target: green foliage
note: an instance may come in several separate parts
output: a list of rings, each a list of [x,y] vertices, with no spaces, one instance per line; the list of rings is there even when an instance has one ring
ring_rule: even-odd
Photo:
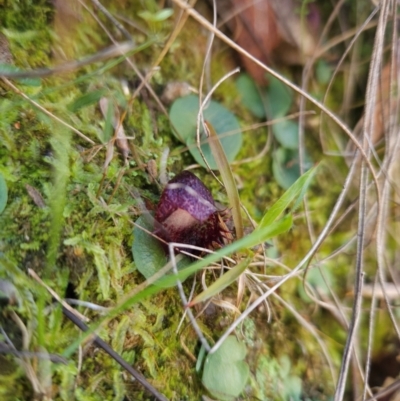
[[[8,195],[8,191],[6,182],[2,174],[0,172],[0,214],[3,212],[7,204]]]
[[[282,188],[287,189],[300,177],[300,170],[298,152],[288,149],[281,147],[276,150],[273,156],[273,160],[272,169],[276,180]],[[312,163],[306,154],[305,166],[305,170],[308,170],[312,165]]]
[[[67,108],[72,112],[76,112],[80,109],[88,106],[93,104],[97,104],[101,98],[105,95],[106,91],[106,89],[101,89],[93,91],[92,91],[81,96],[80,96],[68,105]]]
[[[48,270],[53,269],[55,266],[58,250],[60,244],[61,234],[64,219],[63,214],[67,199],[67,186],[70,175],[69,164],[69,157],[71,133],[61,127],[52,127],[53,137],[50,141],[53,149],[54,155],[53,167],[54,169],[54,183],[50,191],[50,204],[52,220],[51,222],[47,258],[47,266]]]
[[[220,277],[214,282],[205,290],[200,294],[195,297],[190,303],[190,307],[200,302],[203,302],[218,294],[234,282],[245,270],[248,266],[250,262],[250,258],[246,258]]]
[[[222,344],[215,353],[208,355],[205,362],[202,379],[204,385],[212,396],[220,400],[227,401],[233,400],[241,394],[245,386],[249,376],[249,368],[247,364],[244,360],[246,355],[246,346],[238,341],[234,336],[229,336]]]
[[[147,10],[145,10],[138,12],[138,16],[150,23],[153,22],[161,22],[167,19],[174,14],[172,9],[164,9],[153,13]]]
[[[150,278],[169,261],[164,250],[151,236],[131,226],[141,210],[130,194],[132,188],[137,189],[149,205],[159,197],[158,189],[142,167],[151,159],[158,164],[163,148],[169,145],[171,152],[167,167],[170,172],[178,172],[191,158],[182,158],[168,120],[144,97],[138,97],[131,103],[121,90],[119,78],[125,78],[135,87],[136,81],[127,70],[123,56],[69,73],[40,80],[14,80],[17,87],[56,116],[79,130],[97,143],[93,146],[69,131],[16,94],[1,87],[0,110],[0,163],[9,198],[5,202],[0,175],[0,205],[2,233],[0,239],[0,277],[11,281],[19,294],[18,304],[11,307],[22,319],[29,333],[28,350],[68,355],[68,365],[50,365],[48,360],[32,363],[32,370],[56,400],[123,400],[127,395],[134,400],[147,399],[143,389],[127,380],[121,369],[105,353],[95,351],[88,345],[81,362],[76,351],[83,341],[76,328],[64,319],[61,309],[53,304],[50,295],[27,275],[27,268],[32,268],[62,297],[71,283],[80,299],[112,308],[117,305],[146,278]],[[168,275],[154,285],[127,301],[107,317],[107,324],[99,327],[102,317],[95,311],[83,310],[92,320],[92,328],[131,364],[136,364],[169,399],[199,399],[204,389],[194,371],[194,362],[182,352],[183,344],[192,354],[199,342],[188,326],[178,332],[183,307],[175,289],[164,289],[175,284],[175,277]],[[244,178],[241,197],[246,200],[251,216],[263,222],[253,233],[199,262],[185,261],[178,276],[183,280],[220,259],[223,255],[238,258],[237,266],[216,281],[204,299],[225,289],[225,295],[253,256],[252,247],[289,230],[293,231],[291,213],[278,221],[287,208],[295,209],[309,183],[305,178],[288,197],[284,197],[264,215],[265,205],[280,197],[280,188],[270,176],[270,159],[267,154],[260,160],[232,166],[232,176]],[[9,2],[0,15],[2,31],[9,40],[16,66],[8,68],[27,70],[53,66],[52,54],[66,42],[76,60],[110,45],[109,39],[85,13],[80,14],[81,21],[67,36],[56,39],[53,30],[53,3],[44,0]],[[215,128],[230,162],[239,154],[245,158],[256,155],[266,140],[265,129],[250,133],[243,138],[236,118],[221,103],[211,102],[204,116]],[[198,26],[189,21],[153,79],[161,86],[173,79],[184,79],[196,84],[204,56],[198,46],[184,47],[186,40],[198,35]],[[103,95],[109,96],[120,111],[127,111],[124,127],[137,153],[125,167],[117,151],[107,170],[103,170],[106,143],[112,134],[111,107],[106,117],[100,117],[98,101]],[[243,343],[232,347],[240,356],[230,364],[238,380],[228,390],[211,380],[210,376],[228,381],[224,366],[236,352],[213,359],[210,354],[203,378],[211,390],[232,398],[242,392],[249,370],[242,358]],[[25,370],[10,357],[7,361],[12,371],[6,376],[0,375],[0,392],[3,400],[37,398]],[[117,8],[123,3],[130,15],[137,15],[138,5],[143,8],[141,18],[153,31],[169,33],[171,10],[159,10],[159,2],[151,0],[147,2],[114,2],[111,6]],[[184,145],[190,145],[195,161],[203,162],[196,148],[193,127],[197,119],[198,99],[191,96],[176,114],[174,124]],[[297,398],[301,389],[293,366],[269,356],[267,361],[277,369],[257,367],[257,378],[266,380],[264,372],[271,372],[271,378],[287,391],[286,397]],[[251,96],[248,103],[256,105],[260,119],[268,113],[287,116],[293,97],[276,84],[270,95],[263,93],[260,102]],[[282,331],[265,325],[265,319],[257,313],[254,318],[255,348],[263,341],[262,361],[268,345],[287,350]],[[216,338],[233,316],[220,308],[217,315],[197,317],[205,335]],[[293,124],[289,121],[275,123],[274,136],[283,152],[298,149]],[[135,60],[140,69],[150,65],[155,51],[154,40],[146,40],[132,29],[137,45]],[[242,116],[233,85],[225,82],[215,96],[238,115]],[[228,69],[223,62],[213,60],[212,74],[220,78]],[[213,182],[213,194],[227,206],[225,192]],[[294,160],[293,152],[277,166],[288,169]],[[43,200],[43,207],[27,189],[26,185],[32,186]],[[201,146],[206,156],[216,165],[207,144]],[[280,308],[273,304],[278,321],[286,317]],[[298,172],[289,179],[279,181],[283,187],[298,177]],[[268,111],[268,101],[276,97],[278,102]],[[277,248],[295,246],[284,239]],[[322,285],[310,275],[310,283],[318,288]],[[253,374],[254,357],[247,355]],[[287,354],[291,358],[297,356],[291,347]],[[291,332],[296,323],[290,322],[287,330]],[[146,226],[144,218],[136,223]],[[268,331],[268,338],[259,338]]]
[[[275,221],[289,206],[294,200],[295,202],[292,211],[296,209],[300,203],[313,177],[316,172],[316,168],[310,170],[304,174],[282,195],[280,199],[275,202],[273,206],[270,207],[261,220],[259,227],[264,227],[269,225]]]
[[[165,23],[174,13],[173,9],[169,8],[159,9],[159,5],[153,0],[144,1],[145,10],[141,10],[137,12],[137,15],[147,23],[150,29],[154,32],[160,31],[161,29],[165,28]]]
[[[299,127],[296,122],[284,118],[290,110],[293,100],[293,95],[286,85],[276,78],[272,76],[268,76],[269,82],[267,88],[258,88],[252,79],[247,74],[241,74],[236,84],[244,105],[258,118],[267,118],[275,123],[272,124],[272,130],[275,138],[280,146],[274,153],[273,162],[273,173],[276,180],[282,188],[287,189],[300,177],[300,171],[298,161],[298,152],[299,142],[298,135]],[[306,154],[306,170],[312,165],[310,157]]]
[[[275,119],[283,117],[288,113],[292,104],[293,100],[293,94],[289,88],[281,81],[276,78],[270,75],[268,78],[269,81],[265,96],[267,116],[270,119]]]
[[[258,88],[250,76],[246,74],[241,74],[236,83],[237,88],[241,96],[243,104],[257,117],[260,118],[277,119],[285,116],[290,109],[293,99],[293,95],[286,85],[276,78],[272,76],[268,76],[269,83],[267,88]]]
[[[263,356],[260,358],[255,376],[255,379],[258,384],[256,391],[256,396],[261,399],[268,399],[271,397],[276,400],[283,401],[289,400],[300,401],[302,394],[302,383],[299,377],[291,373],[292,369],[291,363],[289,358],[287,355],[283,355],[278,360],[274,358],[270,358]]]
[[[210,143],[210,148],[215,160],[225,188],[231,209],[236,234],[236,238],[240,239],[243,235],[243,223],[241,215],[240,199],[236,183],[228,160],[217,134],[211,124],[207,122],[206,125],[209,131]]]
[[[236,82],[237,90],[241,96],[241,100],[244,106],[252,112],[257,118],[261,119],[266,117],[266,106],[264,103],[265,100],[260,91],[257,87],[253,79],[247,74],[243,73],[239,77]]]
[[[151,232],[153,229],[150,219],[146,219],[146,215],[137,220],[133,231],[134,241],[132,247],[132,252],[136,267],[146,279],[150,278],[168,264],[169,259],[166,251],[160,242],[138,226],[142,227]],[[192,263],[188,257],[182,257],[177,266],[179,270],[180,270]],[[176,284],[173,282],[165,286],[168,287]],[[170,269],[172,269],[172,265],[170,264]],[[164,286],[161,283],[160,286]]]
[[[186,143],[192,155],[199,164],[205,167],[204,161],[196,145],[196,135],[197,117],[199,109],[199,98],[195,95],[191,95],[176,99],[172,106],[169,113],[172,125],[177,131],[173,131],[179,140]],[[241,148],[242,142],[242,133],[238,122],[235,116],[222,105],[214,101],[210,101],[204,110],[204,120],[210,123],[219,137],[220,142],[229,162],[233,161]],[[211,169],[217,169],[218,167],[204,133],[201,128],[200,133],[201,149]]]
[[[275,138],[280,144],[283,148],[297,150],[299,146],[298,133],[298,128],[299,130],[298,124],[290,120],[285,120],[277,122],[273,125],[273,130]]]

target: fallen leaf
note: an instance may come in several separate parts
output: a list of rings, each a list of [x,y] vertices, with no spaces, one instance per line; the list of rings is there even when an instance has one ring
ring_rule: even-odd
[[[46,206],[46,204],[42,196],[38,190],[34,187],[28,184],[26,184],[25,187],[28,193],[28,194],[32,199],[36,205],[37,206],[40,208],[45,208]]]
[[[318,8],[311,4],[307,5],[303,18],[299,12],[302,3],[294,0],[227,0],[218,2],[218,12],[233,33],[233,40],[265,65],[279,64],[292,65],[301,65],[314,51],[316,47],[316,40],[320,24],[320,17]],[[259,85],[267,85],[266,71],[245,57],[240,55],[243,65],[247,71]]]

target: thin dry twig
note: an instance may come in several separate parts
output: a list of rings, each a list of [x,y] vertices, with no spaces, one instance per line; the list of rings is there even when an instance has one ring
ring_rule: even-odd
[[[355,268],[354,299],[353,310],[342,360],[340,372],[334,398],[335,401],[342,401],[344,394],[346,381],[354,342],[356,337],[362,302],[362,287],[364,274],[363,268],[365,233],[365,224],[367,201],[368,169],[367,171],[366,162],[369,158],[370,150],[370,140],[374,126],[374,109],[377,97],[378,82],[382,57],[386,23],[389,14],[390,6],[390,0],[383,0],[376,34],[367,87],[364,125],[363,130],[363,148],[366,150],[367,158],[362,160],[361,165],[361,171],[359,197],[359,212],[358,216],[359,220],[357,232],[358,239],[357,244],[357,252]],[[378,204],[378,215],[382,212]]]
[[[44,283],[34,270],[28,268],[28,274],[35,280],[51,294],[53,298],[59,302],[64,308],[69,310],[70,312],[74,314],[80,319],[86,322],[90,321],[90,319],[81,314],[70,306],[70,305],[60,298],[57,293],[53,290],[46,284]]]

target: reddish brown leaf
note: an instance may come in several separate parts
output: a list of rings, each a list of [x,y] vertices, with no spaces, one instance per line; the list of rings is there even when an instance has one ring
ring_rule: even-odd
[[[304,21],[301,20],[300,11],[301,3],[294,0],[229,0],[218,2],[218,10],[223,20],[226,20],[229,27],[233,33],[233,39],[242,47],[263,63],[270,65],[275,63],[288,64],[302,64],[309,55],[315,50],[317,33],[319,26],[319,11],[314,5],[310,5],[306,10],[308,14],[304,16]],[[244,67],[258,84],[263,85],[267,83],[264,70],[245,57],[240,55]]]
[[[235,19],[234,37],[239,45],[265,64],[270,64],[272,53],[279,45],[282,40],[278,31],[276,23],[276,15],[269,2],[264,0],[260,1],[248,0],[232,0],[234,8],[238,13]],[[265,71],[246,57],[242,57],[242,62],[249,73],[258,84],[266,84]]]

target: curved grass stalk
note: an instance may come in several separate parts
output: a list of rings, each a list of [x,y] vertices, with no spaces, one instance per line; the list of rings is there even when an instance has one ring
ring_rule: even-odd
[[[232,212],[232,214],[236,232],[236,238],[239,239],[243,237],[243,223],[240,208],[240,200],[238,190],[228,161],[217,134],[211,124],[205,121],[205,126],[210,138],[209,144],[221,175],[227,194]]]

